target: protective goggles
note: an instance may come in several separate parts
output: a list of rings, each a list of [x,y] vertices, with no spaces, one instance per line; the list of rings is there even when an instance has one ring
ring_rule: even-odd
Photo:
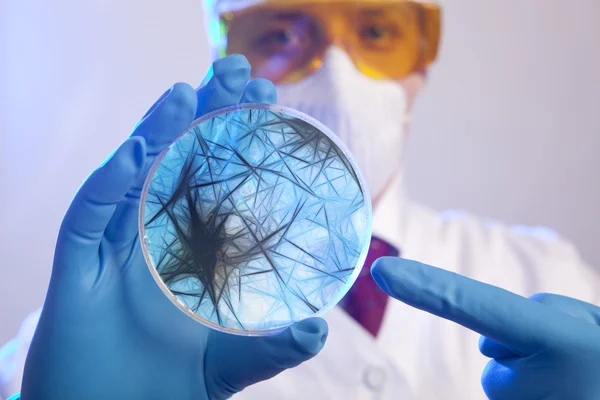
[[[368,76],[378,79],[401,79],[414,72],[423,70],[436,59],[440,39],[441,13],[439,6],[435,3],[403,0],[318,0],[306,1],[275,0],[260,3],[241,10],[225,12],[220,15],[221,32],[227,39],[222,54],[244,54],[252,65],[254,76],[267,78],[277,83],[289,83],[303,79],[321,67],[326,49],[333,44],[345,50],[359,70]]]

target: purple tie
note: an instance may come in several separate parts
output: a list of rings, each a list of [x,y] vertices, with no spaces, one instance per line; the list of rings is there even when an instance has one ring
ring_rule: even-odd
[[[377,286],[370,273],[370,268],[373,262],[380,257],[389,256],[399,256],[399,251],[390,244],[376,237],[372,237],[370,247],[365,262],[358,278],[350,290],[340,302],[340,306],[365,329],[374,337],[376,337],[380,329],[388,299],[388,296]]]

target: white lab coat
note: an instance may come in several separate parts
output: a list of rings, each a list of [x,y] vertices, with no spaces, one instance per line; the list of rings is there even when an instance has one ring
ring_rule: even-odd
[[[383,399],[453,400],[486,399],[480,385],[480,376],[487,361],[478,351],[478,335],[452,323],[407,306],[397,301],[390,301],[379,336],[375,340],[341,309],[336,308],[326,315],[330,330],[327,344],[318,356],[297,368],[286,371],[269,381],[252,386],[233,398],[238,400],[289,399],[335,399],[352,400]],[[480,219],[465,213],[439,213],[406,200],[399,179],[385,196],[374,214],[374,233],[400,248],[402,256],[436,266],[528,296],[538,292],[549,292],[562,294],[598,304],[600,277],[582,261],[574,247],[546,228],[512,227]],[[18,391],[25,357],[39,314],[34,312],[24,323],[16,338],[5,347],[0,362],[0,392],[6,396]]]

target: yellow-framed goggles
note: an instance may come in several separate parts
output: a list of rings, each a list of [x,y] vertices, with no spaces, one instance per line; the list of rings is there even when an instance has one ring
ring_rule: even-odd
[[[265,77],[277,83],[295,82],[313,73],[322,65],[324,54],[329,46],[336,45],[345,50],[359,70],[368,76],[379,79],[401,79],[414,72],[423,70],[436,59],[440,40],[441,22],[441,9],[435,2],[399,0],[270,0],[240,10],[224,12],[220,15],[221,33],[226,36],[226,42],[221,55],[244,54],[252,65],[254,77]]]

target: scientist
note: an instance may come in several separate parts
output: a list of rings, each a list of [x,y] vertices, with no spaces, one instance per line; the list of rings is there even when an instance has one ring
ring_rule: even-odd
[[[158,101],[137,126],[135,132],[103,166],[93,173],[74,199],[61,227],[48,294],[40,317],[34,314],[12,343],[13,352],[6,352],[7,388],[18,392],[21,377],[16,374],[29,348],[22,384],[23,398],[109,398],[225,398],[257,382],[276,377],[249,387],[235,397],[242,399],[480,399],[597,398],[600,354],[597,299],[599,281],[570,244],[544,229],[510,227],[462,214],[440,214],[410,201],[403,190],[403,152],[412,104],[425,82],[428,68],[435,61],[440,35],[440,8],[431,2],[358,0],[354,1],[221,1],[209,7],[216,56],[243,53],[214,62],[212,77],[195,92],[187,85],[177,84]],[[277,102],[304,111],[325,123],[346,142],[364,172],[374,200],[374,237],[364,272],[342,303],[325,317],[300,322],[278,336],[263,338],[230,337],[199,326],[173,307],[154,284],[137,245],[137,206],[140,186],[152,158],[195,118],[213,109],[239,102]],[[550,291],[588,302],[555,295],[518,296]],[[328,342],[318,357],[300,365],[320,351],[328,335]],[[403,302],[390,301],[380,288]],[[476,280],[506,288],[517,295]]]

